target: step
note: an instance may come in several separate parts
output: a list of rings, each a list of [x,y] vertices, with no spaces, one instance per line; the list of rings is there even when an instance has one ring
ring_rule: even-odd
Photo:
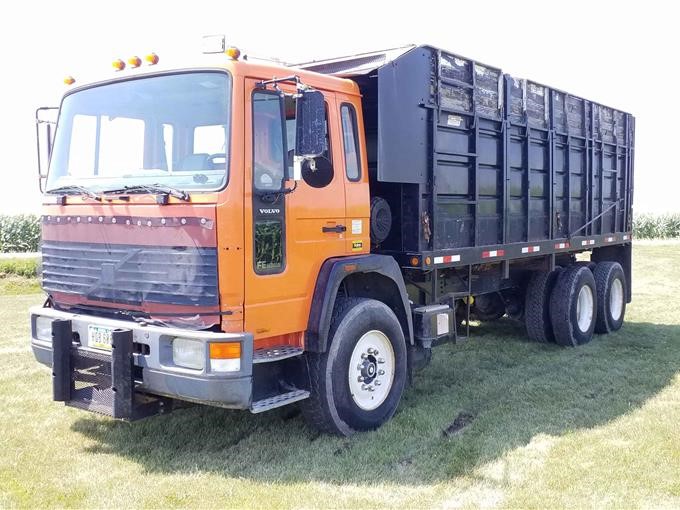
[[[253,363],[260,363],[273,362],[292,357],[300,355],[304,352],[302,348],[291,346],[276,346],[274,347],[256,349],[253,354]]]
[[[252,402],[250,410],[254,414],[266,411],[302,400],[308,398],[311,392],[304,390],[296,390],[285,393],[253,402]]]

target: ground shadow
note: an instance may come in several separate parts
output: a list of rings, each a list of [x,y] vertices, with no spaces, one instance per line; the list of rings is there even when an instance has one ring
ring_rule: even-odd
[[[73,430],[94,441],[91,451],[114,453],[139,463],[149,472],[173,473],[198,471],[268,482],[318,481],[356,484],[389,483],[412,484],[431,483],[465,473],[529,442],[537,433],[559,435],[572,430],[595,427],[634,410],[667,386],[680,368],[680,326],[628,322],[619,333],[596,337],[592,343],[573,350],[527,342],[520,326],[507,319],[477,327],[473,339],[461,346],[444,346],[435,351],[433,363],[415,377],[415,385],[408,390],[394,419],[376,432],[359,434],[349,439],[321,435],[307,427],[299,413],[287,408],[260,415],[199,406],[130,424],[83,415],[72,425]]]

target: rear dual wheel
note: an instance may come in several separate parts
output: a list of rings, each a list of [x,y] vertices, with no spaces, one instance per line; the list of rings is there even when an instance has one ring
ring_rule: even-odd
[[[589,268],[582,265],[573,265],[564,269],[558,278],[550,300],[550,314],[552,327],[556,344],[567,346],[574,346],[587,343],[592,339],[595,327],[597,310],[596,305],[596,299],[597,293],[595,279]]]
[[[595,333],[605,334],[616,331],[620,329],[624,320],[627,298],[627,292],[625,275],[620,264],[616,262],[605,261],[597,264],[594,269],[593,272],[597,290],[597,317],[595,327]]]

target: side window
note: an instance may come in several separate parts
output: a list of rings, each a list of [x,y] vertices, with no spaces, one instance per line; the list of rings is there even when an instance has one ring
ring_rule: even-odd
[[[275,191],[281,189],[283,182],[285,164],[284,157],[284,127],[279,97],[277,93],[257,92],[253,94],[253,184],[256,190],[267,191]]]
[[[260,219],[255,221],[255,236],[254,234],[255,246],[254,262],[256,272],[262,274],[280,272],[283,267],[283,230],[281,219],[263,220]]]
[[[357,131],[357,122],[355,108],[350,104],[345,103],[341,107],[341,119],[343,134],[343,142],[346,170],[346,175],[350,181],[358,181],[361,176],[360,161]]]

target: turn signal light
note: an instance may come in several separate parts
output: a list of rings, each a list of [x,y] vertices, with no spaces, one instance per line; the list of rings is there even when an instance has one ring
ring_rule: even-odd
[[[132,68],[136,68],[140,66],[141,66],[142,61],[141,60],[138,56],[134,56],[129,58],[127,62]]]
[[[237,60],[240,56],[241,53],[239,49],[235,47],[230,47],[225,50],[225,54],[229,57],[234,60]]]
[[[116,71],[120,71],[124,70],[126,65],[124,61],[120,59],[117,59],[112,62],[112,65]]]
[[[67,85],[72,85],[74,82],[75,84],[75,79],[71,76],[68,76],[64,78],[63,82]]]
[[[159,59],[158,55],[154,53],[149,53],[151,54],[146,55],[145,59],[148,64],[150,65],[154,65],[158,63]]]
[[[210,346],[210,359],[233,359],[240,358],[241,352],[241,345],[239,342],[217,343],[214,342],[209,344]]]

